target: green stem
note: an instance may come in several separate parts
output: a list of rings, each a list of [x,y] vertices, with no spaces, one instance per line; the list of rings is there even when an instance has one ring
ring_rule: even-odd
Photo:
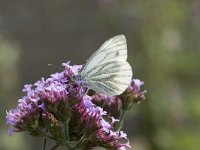
[[[44,137],[43,144],[43,150],[47,149],[46,148],[47,139],[48,138]]]
[[[57,110],[55,113],[56,115],[59,119],[60,120],[63,122],[64,122],[64,119],[63,118]]]
[[[117,129],[117,131],[120,131],[123,125],[124,120],[126,112],[123,108],[122,111],[120,115],[119,121]]]
[[[86,137],[86,135],[83,135],[76,145],[73,149],[75,149],[79,147],[85,139]]]
[[[73,150],[73,148],[67,143],[64,145],[68,148],[65,150]]]
[[[60,115],[58,111],[55,112],[55,113],[57,116],[62,122],[63,124],[64,122],[64,133],[67,143],[66,141],[65,146],[70,150],[72,150],[72,148],[69,144],[69,127],[70,115],[68,120],[67,118],[66,122],[65,119]]]
[[[69,140],[69,123],[70,119],[68,119],[65,123],[64,125],[65,129],[65,136],[68,144]]]
[[[53,146],[50,150],[54,150],[58,147],[60,146],[57,144]]]

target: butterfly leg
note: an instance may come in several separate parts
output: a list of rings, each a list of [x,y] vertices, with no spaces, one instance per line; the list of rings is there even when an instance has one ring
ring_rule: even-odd
[[[88,95],[89,89],[90,88],[87,88],[85,93]]]

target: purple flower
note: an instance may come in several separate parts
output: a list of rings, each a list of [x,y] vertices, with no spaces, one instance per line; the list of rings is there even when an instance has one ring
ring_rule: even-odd
[[[24,89],[22,91],[27,93],[31,91],[32,85],[30,84],[26,84],[25,86],[24,84]]]
[[[133,103],[139,103],[144,100],[145,100],[145,95],[147,91],[146,90],[142,91],[141,92],[141,87],[144,83],[144,82],[138,79],[133,79],[131,84],[128,87],[124,93],[123,93],[119,96],[122,101],[123,108],[126,109],[132,108],[131,107]]]
[[[7,111],[6,121],[7,119],[7,124],[10,125],[9,132],[10,136],[14,130],[14,132],[16,132],[25,131],[25,130],[29,131],[34,132],[38,125],[38,121],[40,116],[40,112],[41,110],[38,106],[40,105],[36,103],[35,103],[28,98],[29,97],[23,97],[23,98],[20,102],[17,108],[13,109],[11,109],[8,113]]]
[[[136,98],[140,97],[141,101],[143,99],[145,99],[144,93],[145,95],[146,91],[146,90],[142,92],[140,92],[141,87],[144,83],[144,82],[138,79],[133,79],[132,84],[131,82],[131,86],[129,86],[127,90],[132,93],[132,97],[133,96]]]
[[[65,68],[65,75],[67,78],[71,78],[73,74],[74,75],[77,74],[79,70],[80,71],[82,67],[82,65],[78,65],[70,66],[69,63],[71,62],[66,62],[68,63],[62,63],[62,66],[66,67]]]
[[[106,112],[101,109],[97,106],[93,104],[92,105],[91,98],[88,97],[90,96],[84,96],[82,101],[74,107],[73,113],[75,116],[71,118],[73,118],[78,117],[72,121],[74,122],[77,121],[79,122],[75,123],[80,125],[78,129],[77,128],[77,132],[83,134],[82,136],[85,135],[86,139],[89,139],[93,146],[102,146],[102,145],[106,148],[118,149],[128,147],[130,147],[128,143],[127,137],[122,131],[118,132],[114,132],[114,123],[118,121],[117,119],[111,118],[110,122],[105,121],[104,117],[106,117]],[[123,139],[127,140],[127,142],[123,143],[121,143],[122,138]]]
[[[143,82],[137,79],[135,79],[123,94],[119,96],[115,96],[111,97],[104,95],[91,92],[90,95],[86,94],[86,88],[77,83],[72,81],[71,78],[79,72],[83,65],[77,65],[71,66],[68,62],[61,65],[65,68],[62,72],[53,74],[47,79],[42,78],[34,84],[25,84],[23,91],[25,94],[22,98],[18,100],[18,107],[7,112],[6,119],[9,126],[9,134],[15,132],[28,131],[31,135],[43,137],[47,135],[61,145],[65,146],[67,137],[68,134],[70,141],[78,141],[82,138],[82,144],[77,146],[81,148],[87,147],[87,149],[98,146],[103,146],[103,147],[115,150],[123,150],[130,147],[126,134],[122,131],[118,131],[115,129],[116,123],[120,122],[119,118],[121,111],[121,109],[128,108],[132,102],[137,102],[143,100],[146,91],[140,92],[140,88]],[[66,136],[66,124],[69,130]],[[126,107],[121,108],[121,104]]]
[[[116,118],[119,118],[120,114],[120,100],[118,96],[112,96],[112,97],[101,94],[96,94],[98,95],[93,95],[92,98],[92,102],[99,106],[100,106],[107,112],[110,117],[112,117],[112,116]]]

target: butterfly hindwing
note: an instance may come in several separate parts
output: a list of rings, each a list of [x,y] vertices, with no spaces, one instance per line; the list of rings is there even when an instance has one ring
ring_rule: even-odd
[[[112,62],[107,62],[95,68],[99,71],[95,72],[93,71],[88,74],[87,75],[84,80],[85,80],[86,85],[90,88],[94,90],[98,93],[101,93],[106,94],[110,96],[117,95],[121,94],[128,86],[130,84],[132,76],[132,71],[131,67],[127,62],[117,61],[110,61]]]

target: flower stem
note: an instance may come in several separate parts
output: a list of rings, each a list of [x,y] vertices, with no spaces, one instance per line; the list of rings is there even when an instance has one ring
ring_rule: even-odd
[[[54,150],[58,147],[60,146],[57,144],[53,146],[50,150]]]
[[[117,129],[117,131],[120,131],[123,125],[124,120],[126,111],[123,109],[122,110],[122,111],[120,115],[119,121]]]
[[[65,136],[68,143],[69,141],[69,123],[70,119],[68,119],[65,123],[64,125],[65,129]]]
[[[86,137],[86,135],[83,135],[76,145],[76,146],[72,148],[75,149],[79,147],[85,139]]]
[[[69,125],[70,117],[69,115],[69,120],[68,118],[65,122],[65,120],[60,114],[57,110],[55,113],[57,116],[61,121],[64,125],[64,135],[67,142],[66,141],[65,146],[70,150],[72,150],[72,148],[69,143]]]
[[[46,150],[46,147],[47,139],[48,138],[44,137],[43,144],[43,150]]]
[[[73,148],[67,143],[64,145],[68,148],[65,150],[73,150]]]
[[[57,110],[55,113],[57,117],[58,117],[60,121],[64,122],[64,119],[63,118]]]

